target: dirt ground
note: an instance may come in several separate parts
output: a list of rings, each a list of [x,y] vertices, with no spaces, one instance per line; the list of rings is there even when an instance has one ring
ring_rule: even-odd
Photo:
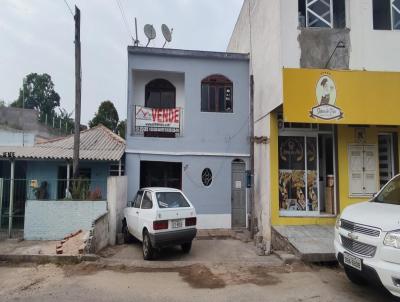
[[[341,269],[334,267],[307,266],[302,264],[281,266],[216,265],[208,265],[198,264],[186,267],[157,269],[131,267],[124,265],[116,265],[112,266],[99,263],[82,263],[78,265],[69,266],[44,265],[0,266],[0,301],[167,301],[272,301],[276,302],[285,301],[355,301],[393,301],[390,297],[380,290],[369,287],[359,287],[352,284],[346,279]]]
[[[56,255],[56,246],[62,241],[36,241],[14,240],[2,240],[0,243],[0,254],[28,255]],[[84,242],[86,234],[82,232],[67,240],[63,244],[63,255],[79,255],[79,249]]]

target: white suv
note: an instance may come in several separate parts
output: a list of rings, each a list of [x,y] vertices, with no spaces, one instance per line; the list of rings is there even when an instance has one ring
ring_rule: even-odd
[[[357,284],[362,284],[369,282],[384,286],[388,290],[395,296],[400,297],[400,174],[388,182],[372,200],[352,205],[346,208],[337,220],[335,231],[335,240],[334,244],[337,259],[344,267],[346,274],[351,281]]]
[[[124,209],[124,215],[122,231],[124,235],[125,242],[129,242],[133,236],[142,242],[143,250],[143,259],[148,260],[154,258],[156,250],[166,246],[181,245],[182,249],[184,253],[189,253],[192,243],[197,231],[196,226],[197,222],[195,208],[180,190],[168,188],[145,188],[138,191],[133,202],[128,203],[128,207]]]

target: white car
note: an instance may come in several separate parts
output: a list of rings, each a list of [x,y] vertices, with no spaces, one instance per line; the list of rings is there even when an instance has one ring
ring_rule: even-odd
[[[168,188],[145,188],[138,191],[133,202],[128,203],[128,207],[124,209],[124,215],[122,231],[124,235],[125,242],[129,242],[133,236],[142,242],[143,250],[143,259],[150,260],[154,258],[155,252],[163,247],[175,245],[180,245],[184,253],[189,253],[192,245],[192,241],[196,235],[197,231],[196,226],[197,221],[195,209],[188,199],[180,190]]]
[[[346,274],[351,281],[357,284],[374,283],[378,285],[382,285],[395,296],[400,298],[400,174],[388,182],[374,198],[367,202],[352,205],[346,208],[337,220],[335,231],[335,239],[334,243],[337,260],[344,266]]]

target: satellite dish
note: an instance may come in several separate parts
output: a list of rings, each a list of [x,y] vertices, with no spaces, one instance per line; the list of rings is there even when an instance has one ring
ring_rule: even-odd
[[[146,46],[147,47],[149,45],[150,41],[156,38],[156,32],[153,26],[154,25],[146,24],[144,27],[144,32],[147,38],[148,38],[148,42]]]
[[[170,30],[167,25],[163,24],[162,25],[161,27],[162,33],[165,39],[165,44],[164,42],[163,48],[164,48],[167,42],[171,42],[172,40],[172,35],[173,29]]]

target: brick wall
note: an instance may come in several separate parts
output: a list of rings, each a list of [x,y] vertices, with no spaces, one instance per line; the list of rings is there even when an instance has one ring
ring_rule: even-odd
[[[24,240],[59,240],[63,238],[68,234],[76,231],[80,229],[84,231],[89,231],[92,227],[93,222],[100,216],[107,212],[107,201],[45,201],[27,200],[25,208]]]

